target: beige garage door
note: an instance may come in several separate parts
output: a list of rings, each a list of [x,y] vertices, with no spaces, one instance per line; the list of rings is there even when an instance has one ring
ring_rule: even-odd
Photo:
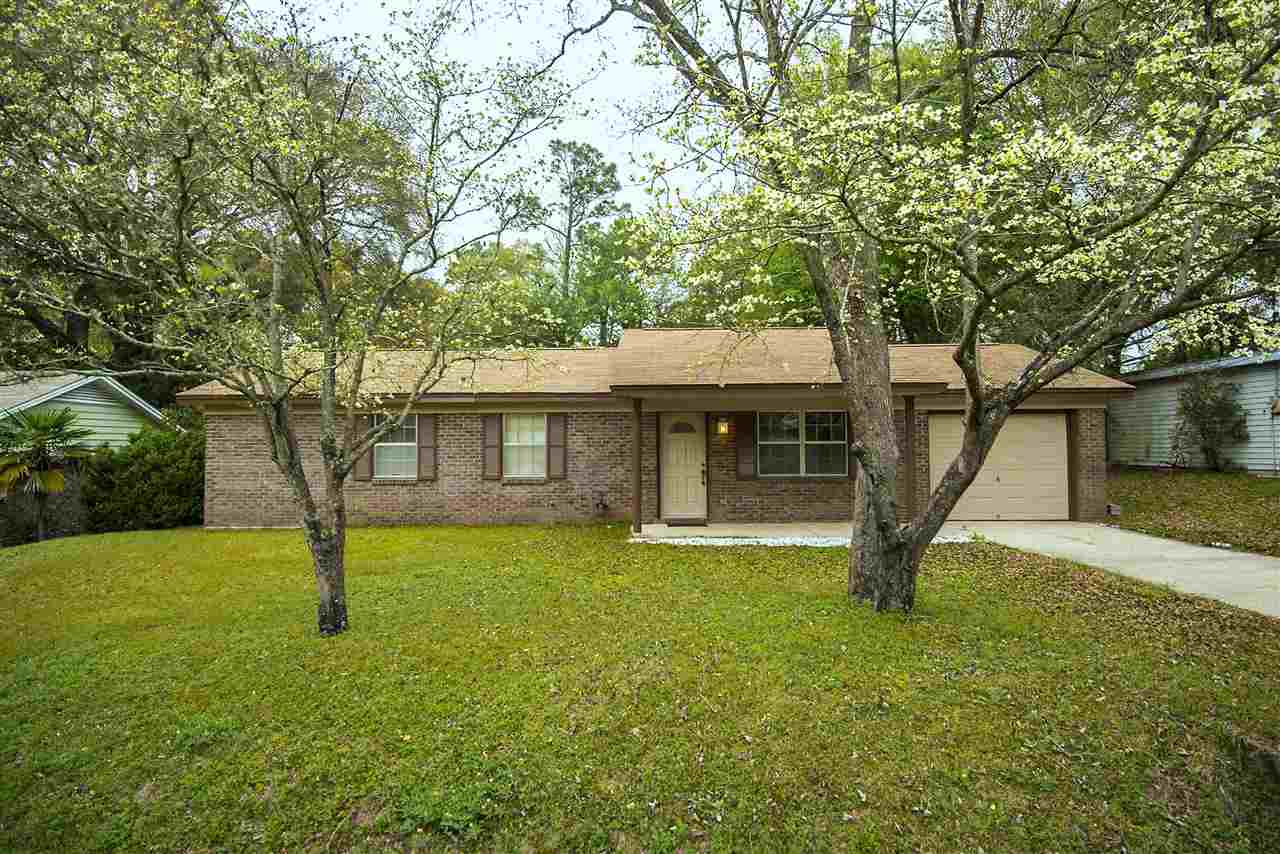
[[[1011,415],[1000,433],[984,465],[949,517],[953,520],[1064,520],[1069,518],[1066,415],[1062,413],[1028,413]],[[929,424],[931,486],[936,486],[960,448],[963,432],[962,415],[948,412],[931,414]]]

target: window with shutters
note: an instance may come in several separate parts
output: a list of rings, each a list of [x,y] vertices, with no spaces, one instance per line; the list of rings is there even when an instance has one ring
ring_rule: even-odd
[[[547,453],[546,449],[547,419],[545,414],[524,415],[506,414],[503,421],[502,464],[502,474],[504,478],[545,478],[547,474]]]
[[[413,479],[417,477],[418,469],[418,415],[407,415],[399,428],[388,433],[373,449],[373,478],[378,479]],[[377,426],[387,420],[386,416],[374,415],[372,425]]]
[[[848,474],[846,414],[839,411],[796,411],[792,412],[760,412],[757,416],[757,448],[758,472],[761,477],[779,476],[844,477]]]

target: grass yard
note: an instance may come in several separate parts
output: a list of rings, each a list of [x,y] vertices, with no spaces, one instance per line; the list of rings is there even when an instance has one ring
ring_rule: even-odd
[[[1235,549],[1280,556],[1280,478],[1260,478],[1241,473],[1222,473],[1168,470],[1132,470],[1110,473],[1107,487],[1108,501],[1120,505],[1123,514],[1107,521],[1124,528],[1199,544],[1229,544]]]
[[[1280,788],[1237,760],[1233,732],[1270,744],[1280,740],[1280,622],[986,543],[931,549],[916,616],[878,615],[846,601],[842,550],[627,546],[618,527],[409,528],[355,531],[351,537],[349,583],[353,630],[336,640],[315,637],[309,570],[298,533],[177,531],[82,537],[0,551],[0,850],[365,851],[459,848],[484,850],[1227,851],[1280,851]]]

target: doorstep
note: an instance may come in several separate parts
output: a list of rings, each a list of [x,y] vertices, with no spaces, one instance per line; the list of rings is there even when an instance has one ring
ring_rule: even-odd
[[[632,536],[630,543],[650,544],[720,546],[743,546],[747,545],[841,547],[848,546],[851,532],[850,522],[786,522],[782,523],[710,523],[702,526],[672,525],[664,523],[652,523],[643,525],[640,533]],[[933,542],[968,542],[972,536],[959,526],[946,525]]]

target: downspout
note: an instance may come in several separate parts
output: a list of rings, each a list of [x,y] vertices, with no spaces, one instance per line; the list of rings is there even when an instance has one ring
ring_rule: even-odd
[[[1277,434],[1277,421],[1280,417],[1276,412],[1277,405],[1280,400],[1280,360],[1274,363],[1274,371],[1273,398],[1270,423],[1272,436],[1273,464],[1273,474],[1280,476],[1280,438]]]

